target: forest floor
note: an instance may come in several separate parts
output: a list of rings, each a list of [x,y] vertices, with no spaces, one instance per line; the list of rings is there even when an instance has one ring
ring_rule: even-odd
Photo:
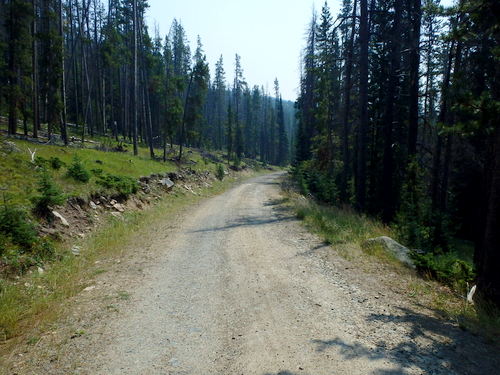
[[[131,242],[118,258],[103,262],[92,284],[67,302],[66,315],[39,338],[14,350],[3,368],[9,374],[256,374],[262,375],[340,374],[497,374],[500,363],[498,350],[482,338],[460,328],[409,296],[404,286],[411,273],[396,272],[372,259],[343,257],[306,230],[285,205],[279,182],[284,173],[279,172],[251,179],[216,197],[204,200],[174,215],[162,217],[156,225],[140,234],[140,240]]]

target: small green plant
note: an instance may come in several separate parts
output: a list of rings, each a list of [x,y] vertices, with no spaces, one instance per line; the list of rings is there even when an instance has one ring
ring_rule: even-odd
[[[114,190],[119,194],[125,198],[127,198],[129,195],[137,193],[139,186],[138,182],[134,179],[130,177],[107,174],[98,176],[97,184],[98,184],[108,189]]]
[[[45,167],[49,161],[46,159],[40,156],[36,156],[34,159],[34,164],[38,167]]]
[[[22,273],[35,264],[39,264],[44,260],[52,258],[54,254],[54,248],[51,242],[45,238],[40,238],[37,234],[35,224],[31,221],[27,212],[21,208],[4,203],[3,207],[0,210],[0,261],[3,266],[2,273],[7,272]]]
[[[474,280],[475,276],[472,264],[458,258],[456,254],[452,252],[441,254],[436,254],[429,252],[424,254],[414,253],[413,252],[412,257],[417,268],[421,272],[441,282],[445,283],[454,288],[461,291],[465,289],[466,285]]]
[[[40,177],[37,190],[41,195],[34,196],[31,200],[34,205],[34,212],[41,216],[47,216],[51,208],[49,207],[63,204],[66,198],[54,182],[48,172],[43,171]]]
[[[22,250],[31,248],[37,239],[37,233],[34,224],[29,220],[28,215],[25,211],[17,207],[4,203],[3,207],[0,210],[0,256],[4,254],[8,248],[18,247]]]
[[[60,159],[57,157],[51,157],[49,160],[50,167],[55,170],[59,170],[64,164],[64,162]]]
[[[89,181],[91,176],[90,173],[85,167],[80,159],[76,156],[75,156],[72,163],[68,168],[67,172],[67,176],[72,178],[77,181],[85,183]]]
[[[216,178],[221,181],[223,180],[225,175],[225,171],[223,165],[221,164],[217,164],[216,171]]]

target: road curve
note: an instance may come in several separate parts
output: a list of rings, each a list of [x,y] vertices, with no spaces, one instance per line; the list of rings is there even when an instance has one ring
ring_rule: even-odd
[[[406,322],[409,312],[399,312],[368,296],[344,277],[344,268],[326,264],[315,254],[323,245],[306,233],[288,213],[280,209],[279,179],[282,173],[274,173],[250,180],[196,207],[174,233],[156,241],[164,249],[141,283],[137,285],[127,309],[107,325],[100,344],[101,348],[77,373],[100,374],[239,374],[278,375],[311,374],[317,375],[368,374],[449,374],[474,373],[477,368],[473,360],[463,363],[464,354],[457,348],[448,348],[446,334],[425,334],[426,320],[418,321],[418,313]],[[460,368],[454,367],[458,357],[462,358]]]

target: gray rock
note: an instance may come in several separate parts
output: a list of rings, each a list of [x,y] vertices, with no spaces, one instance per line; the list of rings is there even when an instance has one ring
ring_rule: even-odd
[[[125,207],[121,204],[119,203],[115,203],[113,206],[113,208],[120,212],[124,212],[125,211]]]
[[[71,226],[70,225],[66,219],[59,213],[56,211],[52,211],[53,216],[64,226],[67,227]]]
[[[76,256],[79,256],[80,254],[80,249],[81,249],[80,247],[75,245],[71,249],[72,254]]]
[[[8,154],[15,152],[17,152],[16,153],[21,151],[14,142],[7,141],[3,141],[1,144],[1,150]]]
[[[164,178],[160,180],[160,184],[168,189],[171,189],[175,185],[173,181],[171,179],[167,178]]]
[[[410,250],[391,238],[386,236],[382,236],[380,237],[372,238],[365,241],[362,245],[362,249],[369,249],[375,247],[380,247],[384,250],[393,255],[401,262],[412,268],[416,268],[410,256]]]
[[[91,202],[90,200],[89,205],[92,209],[96,210],[98,207],[92,200]]]

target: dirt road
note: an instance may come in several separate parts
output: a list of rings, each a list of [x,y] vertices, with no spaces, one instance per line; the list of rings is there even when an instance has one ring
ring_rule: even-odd
[[[497,367],[490,348],[477,337],[437,318],[378,285],[377,275],[366,276],[359,270],[350,269],[348,261],[331,254],[332,250],[307,233],[293,217],[281,209],[278,179],[281,174],[276,173],[248,181],[217,197],[207,200],[186,215],[184,220],[166,239],[160,234],[152,245],[160,248],[154,258],[141,265],[141,273],[120,311],[107,320],[87,325],[85,334],[60,344],[58,355],[37,360],[36,367],[45,373],[112,374],[257,374],[262,375],[325,374],[494,374]]]

